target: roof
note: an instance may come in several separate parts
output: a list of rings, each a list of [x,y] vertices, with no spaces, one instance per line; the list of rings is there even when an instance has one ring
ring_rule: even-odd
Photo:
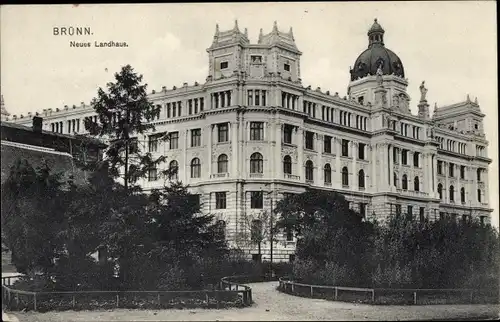
[[[376,18],[368,33],[368,37],[369,43],[368,48],[361,53],[357,58],[352,69],[350,71],[351,77],[351,81],[371,75],[376,75],[378,68],[381,67],[382,73],[384,75],[395,75],[403,78],[405,77],[403,64],[397,54],[385,47],[383,39],[384,30],[379,23],[378,23]]]
[[[84,171],[74,166],[72,157],[68,154],[55,151],[40,150],[33,146],[18,144],[6,141],[2,141],[1,146],[1,184],[5,181],[10,172],[10,168],[19,160],[26,160],[35,168],[42,165],[46,162],[53,173],[61,172],[65,174],[65,179],[69,178],[69,175],[73,175],[75,184],[82,184],[86,181]]]
[[[85,143],[97,146],[95,147],[105,148],[106,144],[97,139],[90,137],[82,135],[72,135],[42,130],[41,134],[45,136],[50,136],[59,138],[63,138],[75,140],[78,140]],[[24,131],[36,133],[32,127],[27,126],[5,121],[1,121],[0,126],[3,127]]]

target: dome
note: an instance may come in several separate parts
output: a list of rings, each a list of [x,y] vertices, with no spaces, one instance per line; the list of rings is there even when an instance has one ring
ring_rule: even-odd
[[[386,48],[383,41],[384,30],[376,19],[368,32],[369,44],[367,49],[361,53],[354,63],[354,67],[350,70],[351,76],[351,81],[370,75],[375,75],[380,65],[384,76],[393,74],[404,78],[404,67],[399,57],[392,51]]]

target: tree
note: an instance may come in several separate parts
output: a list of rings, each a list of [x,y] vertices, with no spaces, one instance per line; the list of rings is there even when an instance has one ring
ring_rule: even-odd
[[[63,188],[68,186],[62,179],[62,173],[52,174],[46,164],[34,169],[27,161],[18,161],[11,167],[9,175],[2,185],[1,193],[2,205],[2,228],[4,232],[4,240],[7,246],[12,252],[12,261],[19,272],[27,274],[34,272],[46,273],[50,271],[58,254],[64,251],[64,245],[57,234],[59,227],[64,223],[64,211],[69,201]]]
[[[202,214],[200,208],[199,196],[189,193],[186,186],[179,182],[172,182],[171,186],[166,186],[162,189],[154,189],[149,197],[150,203],[148,211],[152,221],[152,236],[158,245],[169,245],[171,251],[173,251],[181,261],[191,265],[192,259],[207,256],[220,256],[225,254],[227,250],[226,241],[218,237],[218,227],[214,220],[214,215]]]
[[[142,153],[141,148],[144,141],[139,137],[150,131],[154,131],[155,127],[151,122],[159,116],[160,108],[147,99],[147,84],[141,84],[143,75],[137,75],[130,65],[126,65],[115,75],[116,83],[111,82],[107,84],[108,93],[99,87],[97,97],[92,100],[91,104],[97,114],[97,122],[90,118],[85,119],[85,127],[92,136],[104,137],[108,139],[109,145],[105,154],[106,158],[105,162],[109,164],[109,171],[113,177],[123,179],[125,191],[129,191],[129,185],[133,185],[141,178],[145,178],[149,171],[155,170],[159,164],[166,160],[165,155],[154,159],[150,152]],[[166,134],[154,138],[161,140],[166,138]]]
[[[262,249],[262,243],[270,242],[272,236],[275,243],[279,240],[276,237],[277,228],[275,224],[271,228],[271,213],[265,210],[249,215],[246,212],[242,217],[242,221],[238,231],[236,234],[235,242],[238,248],[242,249],[257,247],[260,262],[262,254],[261,247]]]
[[[367,282],[369,266],[372,244],[371,238],[373,230],[373,224],[369,222],[364,222],[362,216],[350,208],[344,196],[339,193],[314,189],[310,189],[303,193],[292,196],[278,202],[276,211],[280,216],[278,227],[295,231],[297,236],[296,253],[298,261],[315,263],[321,269],[326,269],[330,271],[344,274],[349,279],[344,281],[344,285]]]

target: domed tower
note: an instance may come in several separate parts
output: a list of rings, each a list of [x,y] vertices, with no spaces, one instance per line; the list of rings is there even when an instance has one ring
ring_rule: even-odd
[[[348,89],[348,94],[357,101],[364,104],[370,101],[373,106],[376,102],[375,92],[377,88],[382,86],[386,90],[388,105],[392,107],[397,107],[407,110],[408,106],[409,97],[406,92],[408,83],[405,77],[404,68],[401,59],[392,51],[385,47],[384,38],[385,31],[375,18],[373,24],[367,33],[368,37],[368,48],[361,53],[355,61],[353,68],[350,71],[351,78]],[[378,80],[382,79],[381,84],[377,80],[377,72],[378,74]]]

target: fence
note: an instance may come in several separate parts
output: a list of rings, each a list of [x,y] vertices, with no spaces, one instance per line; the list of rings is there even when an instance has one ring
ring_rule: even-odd
[[[222,278],[219,285],[221,289],[207,290],[173,291],[76,291],[54,292],[34,292],[12,289],[12,280],[22,276],[10,276],[2,278],[2,303],[4,308],[13,311],[24,309],[38,311],[98,308],[102,309],[121,308],[149,308],[153,309],[164,308],[192,308],[199,307],[210,308],[243,307],[252,305],[252,289],[247,286],[233,281],[249,278],[245,276],[232,276]]]
[[[306,297],[327,299],[331,300],[377,304],[411,304],[415,305],[434,304],[464,304],[487,303],[498,303],[499,297],[498,290],[456,289],[402,289],[380,288],[362,288],[335,286],[313,285],[294,282],[285,278],[280,278],[278,289],[285,293]]]

